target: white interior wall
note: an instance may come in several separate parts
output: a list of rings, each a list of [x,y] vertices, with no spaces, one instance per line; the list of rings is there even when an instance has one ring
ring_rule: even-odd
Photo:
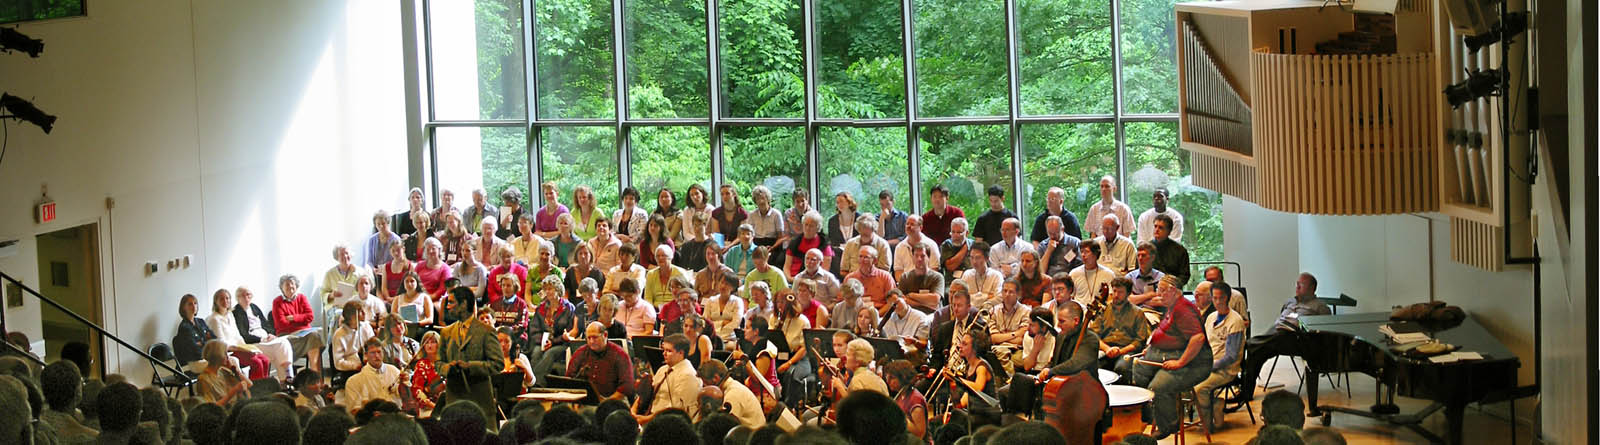
[[[46,49],[39,60],[17,55],[0,56],[0,71],[8,74],[0,88],[27,98],[60,119],[50,136],[31,126],[10,125],[9,150],[0,168],[0,187],[14,192],[1,195],[0,238],[21,240],[17,255],[0,259],[0,269],[35,287],[39,282],[33,235],[89,222],[102,222],[107,328],[138,346],[169,341],[175,330],[177,297],[188,292],[206,297],[217,287],[251,286],[265,305],[279,273],[317,276],[331,264],[330,248],[340,241],[357,247],[369,231],[373,210],[403,207],[407,168],[401,57],[400,4],[386,1],[197,2],[166,0],[146,2],[98,2],[88,17],[20,25],[19,31],[45,41]],[[131,353],[115,354],[105,359],[112,372],[122,372],[137,382],[148,381],[149,367]],[[10,328],[39,336],[38,302],[29,299],[23,308],[7,310]],[[34,225],[30,213],[42,183],[59,206],[57,223]],[[145,261],[160,261],[193,254],[191,268],[146,275],[140,271]],[[115,209],[106,210],[106,198],[115,199]]]

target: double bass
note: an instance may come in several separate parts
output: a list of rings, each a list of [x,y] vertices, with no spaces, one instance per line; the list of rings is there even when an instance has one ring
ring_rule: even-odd
[[[1109,397],[1096,375],[1086,370],[1075,374],[1063,376],[1052,376],[1044,385],[1042,405],[1046,423],[1056,428],[1063,436],[1068,444],[1096,444],[1096,427],[1109,406]],[[1081,342],[1090,320],[1096,319],[1105,308],[1109,295],[1109,285],[1102,284],[1097,297],[1085,309],[1084,316],[1078,323],[1079,333],[1072,350],[1076,350],[1077,344]]]

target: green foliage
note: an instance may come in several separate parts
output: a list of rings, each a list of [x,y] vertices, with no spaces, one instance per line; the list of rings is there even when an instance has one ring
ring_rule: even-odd
[[[84,0],[12,0],[10,1],[0,2],[0,23],[10,23],[26,21],[44,20],[84,15]]]
[[[1010,128],[1004,125],[926,126],[916,129],[921,191],[941,183],[952,190],[951,202],[975,218],[987,208],[984,187],[1000,184],[1010,197],[1019,192],[1030,217],[1044,208],[1047,188],[1063,187],[1068,207],[1081,217],[1098,198],[1098,178],[1118,174],[1117,127],[1111,123],[1024,124],[1020,129],[1022,190],[1013,190]],[[1018,0],[1019,107],[1023,115],[1114,114],[1111,4],[1102,0]],[[1001,0],[912,0],[919,117],[1005,116],[1009,111],[1004,9]],[[835,0],[814,3],[818,117],[863,119],[904,118],[908,104],[900,2],[880,0]],[[800,117],[804,109],[804,26],[799,0],[720,0],[717,7],[720,107],[725,117]],[[625,75],[630,118],[706,118],[710,112],[704,0],[630,0],[624,13]],[[533,0],[537,25],[533,32],[540,118],[615,118],[616,103],[610,0]],[[1171,190],[1171,204],[1186,216],[1185,243],[1196,261],[1222,257],[1220,194],[1191,185],[1188,154],[1178,149],[1175,122],[1123,123],[1125,176],[1118,179],[1135,214],[1149,208],[1151,190],[1164,186]],[[827,127],[817,129],[819,198],[812,202],[826,217],[834,212],[831,195],[846,190],[870,209],[878,190],[892,190],[901,209],[910,202],[907,127]],[[1125,113],[1171,113],[1176,111],[1172,0],[1120,1]],[[792,190],[810,188],[805,133],[802,127],[728,127],[721,130],[724,182],[736,186],[748,207],[749,188],[762,183],[774,191],[774,207],[788,208]],[[566,204],[577,185],[594,186],[602,209],[616,209],[619,188],[616,126],[541,127],[541,180],[556,180]],[[631,183],[648,196],[666,186],[682,199],[688,185],[711,183],[710,132],[705,126],[629,127]],[[484,115],[521,120],[521,15],[517,0],[478,0],[480,77]],[[497,191],[512,183],[528,190],[522,129],[485,129],[483,140],[485,187]]]

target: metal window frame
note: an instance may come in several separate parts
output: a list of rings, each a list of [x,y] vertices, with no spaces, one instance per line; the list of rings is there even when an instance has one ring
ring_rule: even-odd
[[[801,8],[804,109],[800,118],[723,117],[722,96],[723,69],[720,30],[721,0],[706,0],[706,27],[708,116],[703,118],[634,118],[630,116],[627,21],[632,0],[611,0],[611,37],[614,114],[611,118],[544,118],[540,116],[539,96],[537,0],[522,0],[524,70],[526,115],[522,120],[441,120],[435,115],[430,0],[413,0],[416,11],[414,46],[406,49],[420,62],[412,81],[423,83],[423,91],[414,93],[421,111],[421,141],[411,143],[411,157],[422,156],[421,179],[413,172],[412,185],[429,185],[437,201],[438,144],[434,143],[437,128],[462,127],[524,127],[528,138],[525,146],[530,203],[542,206],[543,194],[530,192],[546,179],[542,163],[545,128],[596,126],[612,126],[618,173],[618,191],[633,185],[631,131],[637,127],[694,126],[707,128],[711,187],[713,191],[725,180],[724,130],[735,127],[803,127],[807,164],[806,188],[813,197],[821,196],[823,182],[819,138],[823,128],[878,128],[903,127],[906,131],[906,156],[909,199],[906,210],[922,213],[924,205],[920,164],[920,129],[931,126],[1007,125],[1013,195],[1010,203],[1019,215],[1031,215],[1025,195],[1023,127],[1053,124],[1113,124],[1116,151],[1116,176],[1121,184],[1128,174],[1125,126],[1131,123],[1177,123],[1178,113],[1129,113],[1125,110],[1122,50],[1122,9],[1116,0],[1108,0],[1111,25],[1113,113],[1026,115],[1021,112],[1019,30],[1020,0],[997,0],[1003,3],[1007,62],[1007,114],[991,116],[919,117],[914,0],[900,0],[904,106],[904,118],[855,119],[818,116],[816,0],[795,0]],[[1119,187],[1119,199],[1127,200],[1126,187]],[[720,194],[712,193],[712,199],[720,203]]]

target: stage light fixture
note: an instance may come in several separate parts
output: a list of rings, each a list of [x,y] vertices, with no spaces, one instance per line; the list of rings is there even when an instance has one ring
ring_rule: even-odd
[[[41,111],[30,102],[19,97],[4,93],[0,98],[0,109],[10,113],[9,115],[0,115],[0,119],[10,118],[28,122],[38,126],[48,135],[57,118]]]
[[[1444,90],[1447,100],[1453,108],[1458,108],[1462,105],[1480,98],[1496,94],[1499,90],[1504,74],[1503,69],[1485,70],[1487,71],[1471,70],[1467,71],[1467,78],[1459,83],[1448,85]]]
[[[8,53],[15,51],[26,53],[33,58],[38,58],[44,47],[43,39],[33,39],[21,33],[14,28],[0,28],[0,51]]]

